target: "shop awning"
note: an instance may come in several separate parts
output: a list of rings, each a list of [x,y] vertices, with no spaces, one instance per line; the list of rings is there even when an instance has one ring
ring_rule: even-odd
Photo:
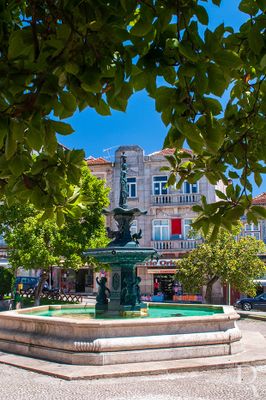
[[[155,268],[154,269],[148,268],[147,272],[149,273],[147,274],[175,274],[176,272],[176,268],[174,269],[165,269],[167,268],[163,269]]]
[[[262,279],[254,280],[255,283],[259,283],[260,284],[264,287],[265,286],[266,288],[266,278],[264,279],[265,278]]]

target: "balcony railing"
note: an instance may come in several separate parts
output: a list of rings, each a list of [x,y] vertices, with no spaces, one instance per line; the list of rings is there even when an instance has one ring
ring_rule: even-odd
[[[198,245],[202,243],[202,239],[196,239],[198,240],[192,239],[188,240],[184,239],[185,240],[172,240],[156,241],[152,241],[152,246],[157,250],[190,250],[195,249]]]
[[[182,194],[178,193],[180,194],[176,194],[156,195],[152,195],[152,205],[185,205],[196,204],[200,203],[201,199],[201,194]]]

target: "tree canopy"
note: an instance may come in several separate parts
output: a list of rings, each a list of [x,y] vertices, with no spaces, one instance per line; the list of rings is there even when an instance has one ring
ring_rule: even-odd
[[[230,185],[225,195],[217,191],[220,201],[210,206],[204,204],[196,210],[201,213],[197,223],[207,231],[212,229],[215,237],[219,225],[229,229],[247,209],[247,220],[256,222],[257,218],[266,216],[265,210],[251,203],[252,185],[250,179],[253,175],[258,186],[262,181],[261,174],[265,173],[266,123],[266,43],[265,39],[266,17],[266,0],[239,0],[239,13],[246,13],[247,20],[237,31],[222,24],[212,31],[208,28],[209,14],[203,3],[210,3],[218,7],[223,0],[55,0],[7,0],[0,9],[0,192],[11,202],[18,199],[22,202],[29,200],[40,208],[49,208],[59,212],[73,208],[73,185],[78,184],[84,155],[83,151],[62,149],[57,143],[57,134],[68,135],[74,131],[64,120],[87,107],[92,107],[101,115],[109,115],[112,109],[124,111],[132,93],[144,89],[155,101],[155,106],[168,130],[164,146],[177,148],[176,154],[169,158],[171,166],[170,182],[174,182],[176,174],[180,178],[178,186],[185,180],[193,183],[205,175],[213,185],[221,180],[227,185],[229,177],[237,183]],[[179,152],[185,142],[190,146],[194,154]],[[221,98],[227,90],[229,99],[222,104]]]
[[[206,286],[206,300],[209,304],[212,299],[212,286],[220,279],[222,283],[229,283],[235,289],[240,292],[252,295],[256,294],[256,285],[253,281],[260,278],[266,273],[266,265],[259,259],[258,254],[265,252],[265,244],[261,241],[251,236],[235,238],[236,230],[234,233],[220,232],[215,241],[210,241],[208,237],[205,242],[189,253],[183,258],[177,261],[177,266],[176,277],[183,285],[186,291],[201,291],[202,286]]]
[[[81,189],[81,193],[88,206],[80,211],[80,216],[66,216],[64,225],[60,227],[54,218],[49,218],[45,219],[41,213],[31,204],[27,205],[14,204],[10,207],[5,203],[0,206],[0,231],[3,235],[8,246],[9,261],[14,271],[21,267],[27,270],[36,269],[41,271],[41,280],[37,291],[39,296],[44,282],[47,278],[47,274],[51,266],[60,266],[65,269],[70,268],[77,269],[84,265],[87,260],[82,253],[89,248],[100,247],[106,245],[108,241],[102,212],[102,208],[108,204],[108,189],[105,188],[103,182],[90,174],[89,170],[85,167],[82,172]]]

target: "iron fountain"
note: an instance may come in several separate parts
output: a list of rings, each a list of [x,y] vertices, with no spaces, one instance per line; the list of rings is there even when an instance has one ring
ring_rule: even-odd
[[[110,290],[106,285],[107,281],[105,277],[96,280],[99,286],[98,294],[96,298],[96,305],[95,309],[96,315],[103,314],[118,314],[125,317],[138,316],[147,313],[147,305],[141,302],[139,285],[141,278],[136,275],[136,265],[150,258],[157,256],[156,250],[152,248],[144,248],[139,246],[139,240],[141,237],[141,230],[136,234],[131,237],[130,228],[133,220],[140,215],[144,215],[148,212],[137,208],[129,208],[127,202],[128,197],[127,180],[127,165],[125,153],[122,153],[120,161],[120,189],[119,206],[110,211],[106,210],[102,211],[106,215],[111,215],[115,220],[118,226],[118,230],[114,231],[108,230],[109,237],[113,239],[106,248],[90,250],[85,255],[93,257],[102,263],[111,266]],[[109,302],[106,292],[110,295]]]

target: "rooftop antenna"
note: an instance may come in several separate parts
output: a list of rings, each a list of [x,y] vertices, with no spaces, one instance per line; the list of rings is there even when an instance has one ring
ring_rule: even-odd
[[[120,145],[116,145],[105,149],[103,149],[103,153],[106,153],[105,158],[108,160],[112,160],[114,157],[113,151],[111,150],[118,148],[119,146]]]

